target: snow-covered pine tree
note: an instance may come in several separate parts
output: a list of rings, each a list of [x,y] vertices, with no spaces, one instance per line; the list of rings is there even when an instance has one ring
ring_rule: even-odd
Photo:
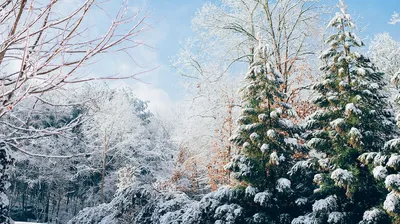
[[[294,138],[296,129],[292,122],[287,118],[292,110],[291,106],[285,103],[285,95],[279,90],[283,80],[279,72],[269,63],[267,46],[259,38],[259,46],[255,49],[253,59],[245,79],[245,85],[240,91],[242,95],[242,105],[243,109],[238,120],[238,130],[230,139],[240,150],[239,154],[234,156],[226,168],[232,172],[233,177],[239,181],[245,190],[246,200],[242,201],[249,204],[241,206],[247,209],[251,208],[251,211],[244,211],[245,214],[253,216],[245,222],[264,223],[290,223],[295,208],[292,210],[294,194],[288,172],[293,163],[292,157],[296,153],[304,152],[305,147],[298,143],[298,139]]]
[[[324,72],[322,81],[313,87],[320,95],[315,99],[315,103],[320,109],[310,116],[305,125],[306,129],[313,130],[307,145],[316,150],[322,157],[319,161],[319,174],[315,174],[314,181],[319,186],[312,197],[319,199],[315,201],[310,212],[293,220],[292,224],[310,223],[388,223],[384,212],[377,208],[385,196],[385,188],[374,179],[369,166],[365,166],[358,158],[366,153],[382,151],[386,141],[397,132],[393,111],[388,109],[389,105],[382,90],[385,84],[383,80],[383,73],[378,72],[370,60],[359,53],[351,51],[355,48],[362,47],[363,43],[353,32],[355,25],[347,11],[347,6],[340,0],[339,10],[327,27],[334,29],[333,34],[325,41],[330,47],[319,56],[327,64],[320,69]]]

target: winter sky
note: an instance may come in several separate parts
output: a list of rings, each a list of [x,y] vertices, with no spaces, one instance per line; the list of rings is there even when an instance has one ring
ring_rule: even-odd
[[[133,56],[141,66],[148,68],[158,67],[156,70],[139,76],[145,83],[132,80],[127,81],[123,84],[132,85],[136,90],[137,96],[142,99],[151,101],[150,106],[151,109],[165,109],[174,104],[173,103],[183,99],[184,94],[184,90],[180,84],[181,80],[170,63],[170,58],[178,53],[184,41],[193,34],[191,30],[191,20],[202,5],[208,1],[204,0],[134,0],[130,3],[135,7],[131,10],[136,10],[140,8],[148,9],[152,12],[149,21],[154,27],[139,38],[147,44],[155,48],[143,47],[135,50]],[[358,35],[365,40],[368,46],[369,39],[378,33],[389,32],[391,36],[397,40],[400,40],[400,24],[394,25],[387,24],[394,11],[400,12],[400,0],[344,0],[349,7],[349,12],[357,21],[358,26],[365,27],[365,31]],[[111,60],[111,66],[117,66],[126,71],[137,71],[137,66],[129,60],[116,57]],[[322,3],[333,5],[337,4],[338,0],[321,0]],[[99,72],[104,72],[108,69],[103,69]],[[212,2],[221,2],[213,0]]]

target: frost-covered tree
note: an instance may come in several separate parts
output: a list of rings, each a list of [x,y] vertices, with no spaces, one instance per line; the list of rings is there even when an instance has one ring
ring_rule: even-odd
[[[369,48],[369,54],[372,61],[378,68],[381,71],[385,73],[387,80],[390,80],[400,69],[400,43],[396,41],[387,33],[383,33],[381,34],[377,34],[371,42]]]
[[[176,108],[172,116],[178,115],[179,119],[174,122],[175,130],[173,133],[174,139],[178,142],[180,149],[180,155],[177,159],[177,166],[174,175],[174,181],[176,185],[184,188],[186,192],[208,192],[212,188],[219,188],[220,182],[215,182],[217,170],[219,166],[214,162],[226,164],[234,150],[229,138],[235,125],[234,119],[238,118],[238,106],[240,100],[237,91],[238,82],[234,79],[223,77],[218,83],[214,82],[205,82],[198,87],[200,95],[196,97],[193,95],[187,96],[183,104]],[[222,173],[217,173],[225,176],[224,180],[225,182],[230,178],[226,176],[226,172],[221,169]],[[226,158],[218,158],[220,156]]]
[[[319,186],[311,197],[317,199],[312,206],[312,211],[304,216],[297,217],[292,223],[358,223],[383,223],[373,221],[382,219],[386,217],[370,217],[376,214],[382,214],[381,210],[376,210],[385,194],[382,186],[377,183],[369,168],[357,159],[365,153],[380,151],[387,152],[384,148],[385,142],[397,133],[393,111],[389,109],[387,98],[383,91],[384,86],[383,73],[379,72],[369,59],[354,50],[365,45],[354,33],[355,25],[347,11],[347,7],[341,0],[339,6],[340,10],[329,23],[328,28],[332,28],[332,34],[327,39],[328,49],[319,57],[327,63],[320,69],[324,72],[322,81],[313,87],[320,94],[314,101],[319,108],[305,123],[305,128],[312,131],[307,143],[309,147],[315,149],[319,158],[318,164],[319,173],[314,176],[314,182]]]
[[[381,71],[385,73],[384,76],[385,81],[389,82],[389,85],[386,86],[385,89],[389,95],[389,99],[393,106],[397,109],[396,104],[398,93],[398,88],[400,69],[400,44],[396,41],[387,33],[383,33],[381,34],[377,34],[371,42],[369,48],[369,53],[371,60],[377,67]]]
[[[0,58],[0,116],[1,120],[28,98],[39,97],[46,92],[53,91],[74,83],[80,83],[95,80],[99,80],[132,78],[138,74],[122,75],[110,75],[119,72],[113,71],[98,77],[88,77],[88,71],[81,68],[91,64],[96,64],[105,54],[122,52],[132,54],[130,50],[142,44],[136,40],[137,36],[151,27],[143,21],[148,16],[140,11],[126,10],[130,7],[126,1],[119,1],[117,9],[104,12],[100,8],[107,7],[105,2],[99,2],[91,0],[78,2],[46,0],[42,1],[28,0],[8,1],[0,2],[1,11],[0,16]],[[23,124],[19,123],[14,129],[14,133],[22,132],[19,137],[6,135],[0,132],[0,223],[9,223],[8,210],[9,201],[4,193],[8,187],[9,170],[13,163],[13,151],[18,151],[20,142],[29,139],[25,132]],[[37,139],[39,135],[58,134],[56,130],[41,130],[31,131],[31,139]],[[89,21],[96,21],[88,18],[96,18],[97,23],[102,11],[107,19],[100,23],[109,24],[103,27],[96,27]],[[22,140],[20,136],[25,136]]]

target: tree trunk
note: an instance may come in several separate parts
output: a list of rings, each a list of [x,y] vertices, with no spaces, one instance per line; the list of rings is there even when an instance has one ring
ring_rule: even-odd
[[[107,160],[108,143],[107,136],[105,133],[104,139],[104,143],[103,160],[102,174],[101,185],[101,199],[102,203],[105,203],[104,187],[105,183],[105,175],[107,162],[106,158]]]
[[[4,143],[0,143],[0,223],[5,224],[6,224],[10,223],[9,212],[9,202],[8,198],[6,194],[6,191],[10,184],[9,181],[9,170],[12,164],[14,159],[12,158],[11,153],[7,147],[5,147]]]
[[[47,200],[46,200],[45,215],[44,222],[46,222],[46,224],[49,220],[49,215],[50,199],[50,193],[48,193]]]
[[[61,223],[59,222],[60,218],[59,220],[60,205],[62,200],[62,196],[61,193],[60,193],[57,204],[56,217],[56,224],[57,224]]]

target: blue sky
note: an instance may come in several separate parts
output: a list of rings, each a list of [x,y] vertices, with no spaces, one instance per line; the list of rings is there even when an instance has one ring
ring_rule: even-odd
[[[142,62],[149,67],[160,66],[157,70],[140,77],[149,84],[139,83],[135,81],[128,82],[136,88],[138,97],[153,101],[151,104],[153,108],[168,107],[169,104],[181,100],[184,95],[184,91],[180,85],[181,79],[170,65],[170,58],[178,53],[185,39],[193,35],[191,28],[191,21],[197,11],[207,0],[148,0],[144,3],[140,0],[136,0],[131,3],[140,7],[149,8],[152,12],[152,16],[150,19],[154,24],[154,28],[143,37],[145,41],[156,49],[143,49],[139,51],[134,55],[140,59],[148,58]],[[378,33],[389,32],[396,40],[400,40],[400,24],[394,25],[389,25],[388,22],[394,11],[400,12],[400,0],[344,0],[348,6],[353,18],[358,18],[357,23],[359,27],[365,27],[365,31],[358,36],[366,39],[367,45],[370,38]],[[339,1],[335,0],[320,0],[324,4],[335,5]],[[219,1],[213,0],[214,3]],[[118,66],[118,62],[114,65]]]

